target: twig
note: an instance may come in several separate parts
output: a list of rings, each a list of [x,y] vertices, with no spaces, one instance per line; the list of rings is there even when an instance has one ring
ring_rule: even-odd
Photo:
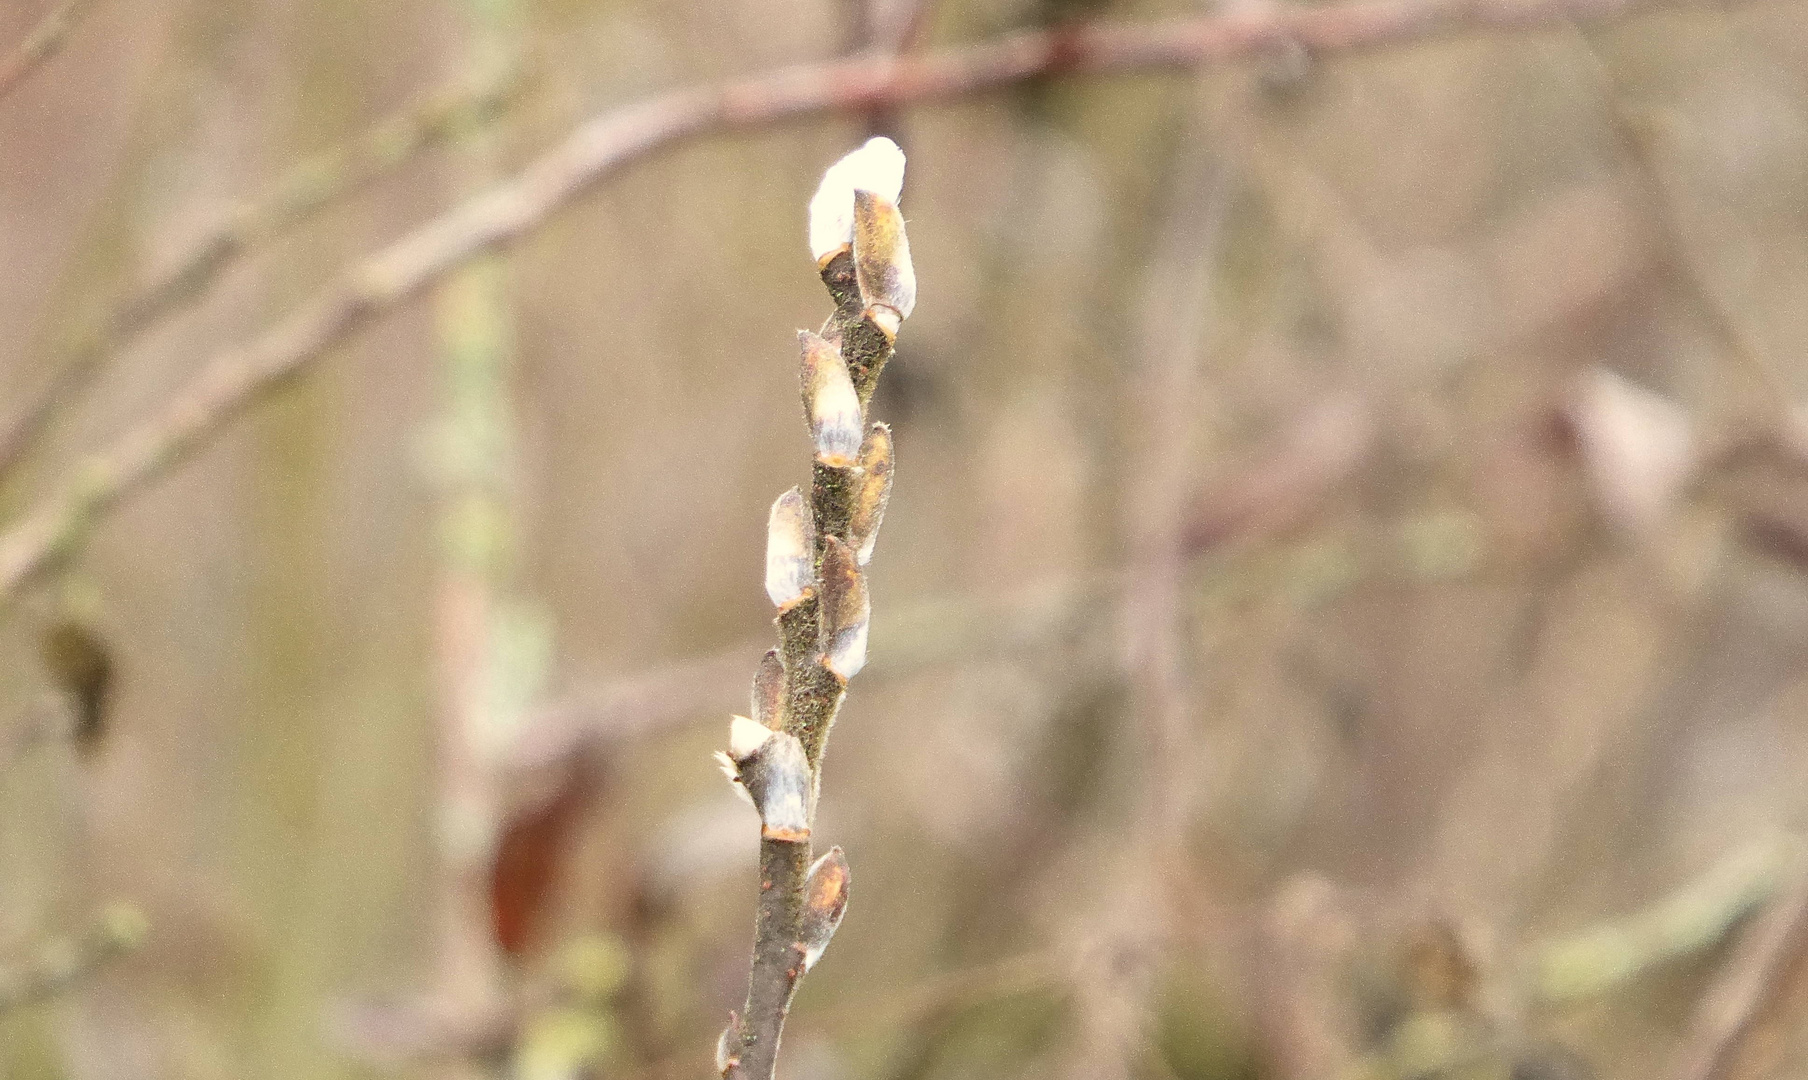
[[[76,332],[64,350],[51,381],[0,435],[0,476],[10,473],[42,437],[60,411],[74,403],[119,352],[152,327],[204,294],[234,263],[308,219],[322,208],[352,195],[434,145],[491,120],[501,113],[526,85],[525,69],[513,64],[469,84],[445,89],[382,121],[351,142],[326,151],[294,168],[267,190],[220,215],[146,285],[89,328]]]
[[[1353,51],[1487,30],[1523,30],[1616,17],[1655,6],[1660,0],[1376,0],[1328,7],[1275,8],[1133,26],[1096,26],[1016,33],[985,43],[914,56],[795,66],[721,86],[679,90],[597,116],[509,180],[435,218],[347,271],[286,319],[244,344],[218,352],[168,407],[89,459],[55,492],[0,538],[0,609],[10,604],[30,578],[76,549],[88,527],[134,490],[183,461],[250,404],[371,321],[478,252],[515,241],[612,171],[663,146],[710,131],[751,128],[808,115],[956,98],[1047,74],[1090,74],[1187,67],[1260,55],[1295,44],[1320,53]]]
[[[0,97],[6,96],[25,80],[37,68],[60,52],[66,43],[69,33],[94,4],[96,0],[63,0],[36,24],[26,37],[0,64]]]
[[[1641,176],[1640,189],[1670,266],[1727,355],[1746,370],[1756,385],[1753,404],[1757,424],[1745,424],[1729,434],[1731,445],[1713,456],[1789,429],[1791,393],[1776,364],[1745,326],[1722,290],[1715,288],[1705,274],[1683,209],[1659,159],[1661,133],[1644,123],[1619,88],[1617,76],[1610,61],[1590,34],[1578,34],[1608,120],[1627,160]]]
[[[1668,960],[1699,951],[1723,939],[1735,925],[1777,893],[1800,865],[1800,855],[1792,844],[1754,842],[1668,896],[1632,914],[1539,947],[1533,955],[1531,998],[1546,1004],[1561,1004],[1604,993]]]
[[[90,926],[76,936],[53,938],[37,946],[30,955],[14,965],[0,968],[0,1015],[37,1002],[62,992],[141,944],[147,931],[144,917],[135,908],[115,906],[99,914]]]
[[[1210,136],[1212,84],[1202,80],[1185,119],[1142,302],[1138,364],[1127,388],[1127,415],[1141,439],[1131,461],[1123,514],[1131,560],[1122,603],[1123,661],[1138,738],[1139,774],[1131,836],[1125,846],[1134,863],[1118,876],[1107,931],[1095,950],[1094,971],[1079,981],[1081,1047],[1067,1074],[1073,1077],[1128,1077],[1148,1048],[1147,1003],[1172,924],[1165,887],[1184,845],[1192,756],[1187,752],[1192,719],[1181,594],[1186,508],[1194,488],[1192,469],[1200,385],[1198,367],[1209,337],[1209,295],[1229,200],[1229,174]]]
[[[436,596],[436,753],[440,822],[435,904],[437,965],[434,992],[450,1015],[484,1022],[506,1006],[503,956],[492,919],[491,878],[502,834],[500,758],[541,675],[536,650],[517,647],[510,637],[533,632],[512,622],[508,586],[515,517],[512,480],[513,422],[508,380],[512,326],[505,267],[498,259],[470,259],[444,281],[433,299],[445,411],[438,425],[440,453],[431,466],[438,484],[441,549]],[[517,12],[508,0],[468,4],[454,64],[482,68],[510,50]],[[491,132],[469,131],[452,146],[453,182],[466,194],[494,180],[496,149]],[[468,1059],[443,1061],[440,1080],[471,1080],[491,1074]]]
[[[810,205],[810,245],[835,308],[821,334],[799,333],[804,405],[814,449],[810,489],[792,488],[774,503],[769,520],[766,589],[775,607],[779,646],[767,654],[753,679],[751,719],[735,717],[723,769],[752,800],[761,815],[760,885],[746,1003],[721,1034],[715,1063],[723,1080],[773,1080],[785,1020],[799,981],[820,958],[838,926],[847,902],[850,876],[839,847],[811,863],[815,805],[827,739],[852,678],[865,666],[870,610],[864,568],[873,553],[892,485],[893,453],[889,427],[866,422],[866,408],[916,296],[915,277],[898,201],[903,179],[904,156],[889,139],[876,138],[830,167]]]
[[[1808,877],[1798,876],[1796,881],[1747,931],[1736,950],[1696,1008],[1677,1080],[1719,1080],[1732,1075],[1741,1048],[1745,1045],[1808,949]]]

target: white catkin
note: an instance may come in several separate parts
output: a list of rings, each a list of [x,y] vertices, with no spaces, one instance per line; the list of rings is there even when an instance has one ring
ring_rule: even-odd
[[[872,139],[838,161],[827,170],[809,206],[809,242],[813,257],[820,260],[852,241],[854,224],[854,191],[867,190],[895,205],[900,199],[906,161],[902,150],[891,139],[880,136]]]

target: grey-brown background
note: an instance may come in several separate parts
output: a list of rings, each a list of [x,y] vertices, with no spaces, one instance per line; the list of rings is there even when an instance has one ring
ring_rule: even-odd
[[[1662,11],[1608,27],[1475,37],[1313,62],[1035,84],[886,117],[911,160],[904,198],[921,295],[874,408],[897,432],[898,483],[873,570],[872,664],[855,684],[829,756],[820,834],[849,851],[856,897],[834,946],[803,988],[785,1047],[793,1078],[1062,1076],[1097,1052],[1101,940],[1154,951],[1145,1023],[1120,1040],[1126,1076],[1304,1075],[1298,1055],[1392,1076],[1375,1056],[1424,996],[1426,953],[1477,973],[1434,1012],[1474,1014],[1487,1044],[1620,1078],[1670,1075],[1739,941],[1706,945],[1562,1008],[1532,1001],[1525,961],[1539,943],[1669,896],[1737,852],[1808,826],[1808,508],[1790,408],[1808,392],[1808,7],[1770,0],[1735,9]],[[433,327],[444,298],[409,303],[254,408],[191,463],[140,493],[0,628],[0,701],[24,731],[52,692],[38,638],[72,612],[109,643],[118,671],[106,742],[84,761],[55,745],[16,755],[0,776],[0,942],[19,956],[111,900],[139,907],[150,929],[141,950],[0,1025],[6,1076],[212,1079],[424,1075],[443,1066],[385,1060],[345,1014],[429,991],[435,976],[435,600],[444,561],[433,479],[447,392]],[[592,1008],[602,1076],[707,1075],[707,1046],[740,993],[752,902],[752,822],[707,761],[732,710],[759,654],[771,613],[760,587],[765,507],[805,473],[792,334],[829,311],[804,247],[803,208],[823,167],[867,135],[865,116],[703,138],[632,164],[506,255],[508,499],[517,546],[499,588],[542,622],[548,647],[537,703],[592,709],[617,683],[703,657],[647,732],[609,746],[521,971],[531,986],[583,939],[629,956],[627,981]],[[0,417],[48,384],[59,333],[178,254],[204,224],[302,159],[468,72],[472,7],[443,0],[103,0],[45,67],[0,105]],[[484,150],[434,149],[240,262],[202,302],[125,351],[4,489],[17,512],[72,460],[157,408],[207,354],[282,314],[336,267],[418,223],[592,114],[661,89],[839,53],[856,35],[848,5],[812,0],[515,0],[508,15],[534,76]],[[1177,3],[942,0],[927,27],[930,48],[1068,16],[1144,20],[1196,10]],[[1185,545],[1165,678],[1137,642],[1138,523],[1176,513]],[[1808,1068],[1803,1005],[1786,986],[1735,1072],[1784,1078]],[[1182,789],[1174,848],[1147,882],[1142,792],[1162,774]],[[21,38],[50,4],[8,0],[0,41]],[[1176,716],[1154,753],[1146,713]]]

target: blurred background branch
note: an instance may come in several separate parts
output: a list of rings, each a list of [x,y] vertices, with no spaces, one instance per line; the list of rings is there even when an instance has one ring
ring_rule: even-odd
[[[0,98],[7,96],[28,78],[40,66],[62,51],[68,37],[99,0],[58,0],[55,4],[29,32],[22,41],[0,60]]]
[[[595,118],[505,182],[477,195],[343,272],[290,315],[240,346],[218,351],[164,409],[76,467],[71,477],[0,536],[0,607],[11,602],[32,576],[76,549],[95,518],[108,513],[125,496],[186,458],[253,401],[385,311],[481,252],[518,239],[605,175],[662,145],[711,130],[754,127],[823,111],[944,100],[1047,74],[1095,74],[1219,62],[1293,44],[1318,53],[1369,48],[1476,31],[1525,29],[1621,16],[1638,8],[1640,0],[1515,0],[1509,3],[1451,3],[1434,0],[1392,0],[1317,8],[1277,8],[1139,27],[1080,27],[1014,34],[996,41],[922,56],[801,66],[722,86],[678,91]]]
[[[47,386],[0,433],[0,476],[12,473],[62,412],[76,407],[92,385],[131,343],[185,306],[199,300],[235,264],[336,201],[343,200],[438,143],[493,121],[523,90],[528,75],[520,63],[498,63],[471,84],[448,88],[382,121],[355,140],[306,160],[268,188],[234,207],[204,229],[145,286],[123,300],[97,324],[72,333],[73,342],[56,359],[57,369]]]

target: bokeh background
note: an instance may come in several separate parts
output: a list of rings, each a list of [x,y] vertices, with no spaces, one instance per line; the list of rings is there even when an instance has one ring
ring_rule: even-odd
[[[792,332],[829,314],[804,242],[804,207],[823,168],[875,130],[900,140],[920,300],[873,407],[896,431],[898,482],[873,566],[871,664],[855,683],[829,752],[818,837],[849,852],[855,893],[846,923],[796,1001],[781,1071],[792,1080],[996,1078],[1785,1077],[1808,1075],[1808,908],[1797,841],[1808,822],[1808,295],[1808,6],[1763,0],[1317,56],[1279,47],[1226,67],[1028,81],[964,98],[709,135],[635,160],[506,251],[392,311],[221,428],[197,456],[138,492],[5,610],[0,641],[0,1074],[27,1079],[286,1080],[392,1076],[705,1077],[715,1035],[743,991],[754,893],[755,822],[709,762],[771,632],[761,583],[766,506],[807,472]],[[62,48],[0,101],[0,420],[56,405],[5,464],[0,511],[20,516],[94,451],[161,408],[208,357],[289,311],[338,269],[518,167],[584,119],[660,91],[874,47],[928,51],[1028,27],[1160,20],[1203,10],[1158,0],[101,0],[81,7]],[[218,226],[373,127],[472,92],[491,95],[371,179],[281,229],[251,230],[203,287],[70,379],[83,330],[169,272]],[[8,0],[0,42],[22,41],[58,3]]]

